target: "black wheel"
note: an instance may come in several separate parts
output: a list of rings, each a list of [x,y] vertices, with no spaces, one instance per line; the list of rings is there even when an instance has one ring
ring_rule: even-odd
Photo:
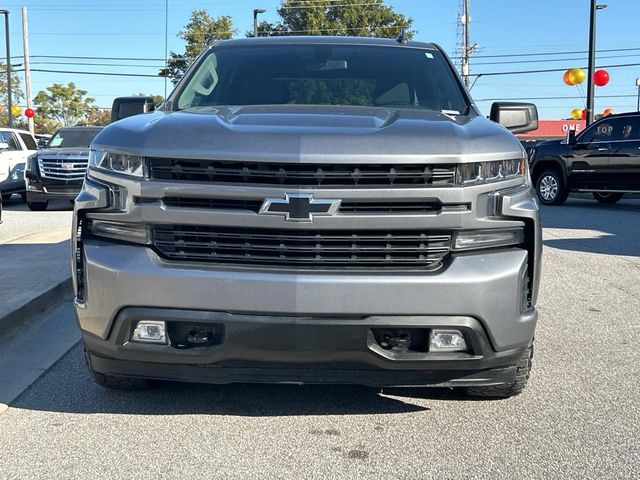
[[[48,205],[48,201],[40,202],[35,202],[27,201],[27,203],[29,210],[34,211],[43,211],[47,209]]]
[[[569,192],[564,182],[562,175],[558,170],[550,169],[542,172],[538,177],[536,183],[536,190],[538,198],[542,204],[549,205],[561,205],[567,199]]]
[[[599,203],[608,204],[612,204],[617,202],[623,198],[624,194],[617,192],[593,192],[593,196]]]
[[[534,350],[533,343],[527,348],[518,362],[516,371],[515,382],[511,384],[482,387],[467,387],[466,392],[469,396],[488,398],[508,398],[520,394],[525,388],[530,375],[532,364]]]
[[[26,192],[21,192],[21,200],[23,203],[27,203],[27,196]]]
[[[3,202],[7,202],[12,198],[12,194],[10,193],[8,194],[3,194],[1,195],[2,199]]]
[[[92,368],[90,355],[85,348],[84,355],[86,364],[95,383],[105,388],[120,390],[144,390],[149,389],[155,386],[156,382],[151,380],[122,376],[116,376],[99,373]]]

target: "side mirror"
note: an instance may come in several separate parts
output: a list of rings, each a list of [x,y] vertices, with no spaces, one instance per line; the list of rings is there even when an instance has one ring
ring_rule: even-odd
[[[111,122],[114,122],[134,115],[151,112],[155,110],[155,105],[152,97],[146,96],[134,96],[130,97],[120,97],[115,99],[112,105]]]
[[[530,103],[508,102],[496,102],[492,104],[490,115],[490,119],[495,122],[500,124],[515,134],[520,133],[529,132],[538,128],[538,114],[536,106]]]
[[[8,143],[4,142],[0,142],[0,150],[8,150],[10,148]]]
[[[568,145],[574,145],[577,143],[576,138],[576,131],[572,129],[570,129],[567,131],[566,142]]]

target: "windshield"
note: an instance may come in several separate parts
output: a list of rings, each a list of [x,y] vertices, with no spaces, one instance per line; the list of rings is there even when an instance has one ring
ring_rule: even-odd
[[[301,45],[264,45],[214,48],[200,63],[198,69],[193,73],[179,96],[177,105],[180,110],[194,107],[236,105],[339,105],[429,109],[452,114],[465,114],[468,109],[468,104],[449,64],[438,50],[406,47],[360,46],[315,44]]]
[[[64,129],[58,130],[48,143],[47,148],[88,148],[94,137],[99,133],[101,129],[86,129]]]

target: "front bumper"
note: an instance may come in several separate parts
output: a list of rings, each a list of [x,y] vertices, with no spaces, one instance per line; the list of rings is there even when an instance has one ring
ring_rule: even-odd
[[[311,383],[355,383],[377,385],[423,385],[446,386],[491,385],[513,382],[517,360],[532,340],[537,318],[536,309],[521,311],[522,281],[526,281],[527,251],[515,248],[486,253],[455,256],[444,272],[433,275],[403,274],[377,276],[360,274],[298,274],[179,266],[164,261],[148,248],[89,239],[84,241],[86,301],[76,303],[76,314],[94,370],[101,373],[173,380],[221,383],[248,381]],[[469,353],[406,352],[400,356],[382,349],[372,336],[373,328],[436,328],[461,328],[471,349]],[[214,324],[223,333],[217,345],[187,349],[128,342],[136,320],[153,319],[190,323],[195,321]]]
[[[254,382],[277,383],[351,383],[381,386],[463,386],[494,385],[514,382],[517,362],[525,348],[494,352],[480,322],[470,317],[402,316],[373,316],[361,318],[302,317],[228,314],[221,312],[144,308],[126,308],[117,316],[111,338],[106,342],[86,334],[84,339],[92,367],[98,373],[156,379],[210,383]],[[414,328],[456,327],[465,334],[470,353],[439,353],[385,350],[375,340],[374,330],[391,326],[408,329]],[[186,349],[128,342],[131,332],[139,319],[164,320],[170,322],[192,322],[209,326],[217,332],[213,345]]]

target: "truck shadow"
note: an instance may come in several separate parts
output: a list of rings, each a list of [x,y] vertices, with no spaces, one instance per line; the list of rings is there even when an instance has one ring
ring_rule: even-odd
[[[603,205],[592,200],[577,198],[571,198],[561,207],[543,207],[541,212],[543,228],[555,230],[546,230],[544,246],[565,250],[621,256],[640,256],[640,200],[635,199],[623,200],[617,204],[611,205]]]
[[[219,385],[191,384],[172,382],[161,382],[157,388],[145,391],[118,391],[101,388],[92,381],[83,362],[81,345],[77,345],[60,360],[53,368],[12,403],[11,408],[51,412],[85,414],[170,415],[199,414],[203,415],[257,417],[388,414],[397,414],[430,411],[427,400],[471,400],[455,390],[439,388],[379,388],[345,385],[302,385],[241,384]]]

